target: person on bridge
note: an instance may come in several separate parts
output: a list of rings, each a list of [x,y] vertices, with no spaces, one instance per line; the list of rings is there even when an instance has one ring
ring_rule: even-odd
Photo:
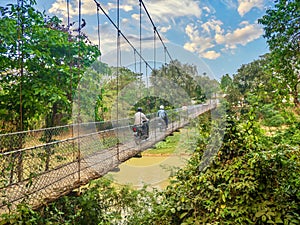
[[[146,116],[142,111],[143,111],[141,107],[138,107],[137,111],[134,116],[134,125],[142,125],[143,129],[149,138],[149,127],[148,123],[149,119]]]
[[[162,105],[161,104],[160,108],[157,113],[157,116],[161,118],[165,123],[166,128],[168,128],[168,117],[166,111],[164,110],[164,106]]]

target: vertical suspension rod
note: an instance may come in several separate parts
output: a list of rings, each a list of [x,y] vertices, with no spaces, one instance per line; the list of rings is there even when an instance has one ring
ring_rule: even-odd
[[[116,111],[117,115],[116,114],[117,132],[117,157],[118,161],[120,161],[119,148],[119,74],[120,56],[120,4],[119,0],[117,0],[117,107]]]
[[[81,38],[81,0],[79,0],[78,5],[78,18],[79,22],[78,29],[78,67],[78,110],[77,121],[77,125],[78,143],[77,141],[78,147],[78,153],[77,157],[78,167],[78,181],[82,180],[81,179],[81,172],[80,174],[81,166],[81,161],[80,138],[79,140],[80,134],[80,110],[81,106],[80,95],[80,78],[81,56],[80,52],[81,52],[80,46]]]
[[[154,64],[154,70],[156,70],[156,31],[154,27],[154,35],[153,39],[154,53],[152,54],[154,54],[153,58]]]
[[[20,97],[19,95],[20,104],[19,109],[20,113],[19,118],[19,131],[23,131],[23,104],[22,91],[22,87],[24,71],[24,60],[23,45],[23,41],[22,39],[24,34],[24,30],[23,19],[22,20],[23,14],[23,9],[24,5],[23,0],[21,0],[21,7],[20,4],[20,0],[17,1],[18,7],[18,58],[20,69],[20,80],[19,89]]]
[[[142,52],[142,10],[141,1],[139,4],[139,20],[140,18],[139,23],[139,40],[140,58],[139,68],[140,76],[140,83],[139,90],[140,88],[139,95],[140,93],[139,99],[141,99],[141,91],[142,75],[142,58],[141,60]]]

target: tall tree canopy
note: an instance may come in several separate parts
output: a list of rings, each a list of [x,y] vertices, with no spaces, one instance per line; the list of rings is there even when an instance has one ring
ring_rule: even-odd
[[[35,0],[24,0],[15,4],[9,4],[4,7],[0,6],[0,38],[1,42],[0,53],[0,80],[1,84],[0,91],[0,122],[6,125],[5,129],[9,131],[33,128],[38,121],[45,119],[46,126],[52,126],[57,124],[55,117],[63,114],[70,115],[71,109],[73,92],[76,88],[85,68],[90,66],[93,61],[98,57],[100,53],[97,47],[92,45],[83,33],[72,35],[68,32],[68,27],[62,25],[62,22],[56,17],[49,17],[32,7],[36,4]]]
[[[299,98],[300,68],[300,17],[300,4],[298,0],[276,0],[274,9],[269,9],[266,11],[266,15],[259,19],[260,24],[264,25],[265,34],[264,35],[270,48],[272,60],[271,67],[273,74],[274,82],[276,82],[278,87],[277,91],[279,91],[287,97],[289,95],[293,97],[294,104],[299,106]]]
[[[158,85],[161,77],[167,79],[185,91],[186,94],[192,99],[198,102],[202,102],[206,99],[210,98],[218,89],[219,85],[217,81],[211,79],[207,76],[200,76],[195,65],[183,64],[177,60],[173,60],[167,65],[163,65],[161,69],[153,72],[150,80],[153,85]],[[173,87],[168,90],[168,95],[172,95],[178,91]],[[191,104],[186,102],[185,104]]]

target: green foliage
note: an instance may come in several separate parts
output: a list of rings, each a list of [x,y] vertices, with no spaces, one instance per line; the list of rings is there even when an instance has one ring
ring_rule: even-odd
[[[221,82],[220,86],[222,90],[226,93],[227,93],[228,89],[231,87],[233,83],[232,78],[228,75],[230,74],[227,74],[223,76],[222,75]]]
[[[285,122],[285,120],[283,116],[279,114],[277,114],[273,116],[264,120],[265,124],[265,125],[270,126],[277,127],[282,126]]]
[[[101,87],[102,88],[98,90],[103,90],[101,96],[101,106],[98,110],[98,113],[102,114],[101,116],[105,120],[111,120],[113,115],[112,116],[112,111],[116,105],[117,101],[124,107],[132,107],[135,103],[133,101],[137,95],[143,95],[145,92],[144,84],[139,82],[139,74],[136,73],[124,67],[118,69],[113,67],[111,68],[106,68],[106,77],[102,78]],[[140,87],[140,88],[137,94],[137,88]],[[116,75],[118,72],[118,78]],[[97,98],[97,102],[100,100]],[[116,98],[118,94],[118,99]],[[136,109],[132,110],[135,111]]]
[[[299,121],[292,124],[286,129],[277,131],[270,139],[275,145],[282,145],[295,146],[299,146],[300,144],[300,123]]]
[[[166,101],[166,100],[159,97],[153,96],[146,96],[146,97],[141,99],[132,107],[132,111],[135,112],[138,107],[142,107],[144,112],[148,114],[149,113],[156,113],[161,105],[164,105],[165,109],[166,110],[170,109],[173,107],[170,102]]]
[[[1,40],[0,57],[1,76],[0,106],[1,110],[0,115],[0,120],[3,124],[6,131],[13,131],[23,129],[31,129],[43,125],[43,119],[48,127],[66,123],[70,116],[72,107],[73,96],[76,89],[82,73],[100,54],[97,47],[91,45],[87,38],[83,36],[79,37],[70,35],[57,17],[48,17],[34,8],[35,1],[25,0],[20,4],[8,4],[7,7],[0,7],[1,14],[0,33]],[[58,120],[61,117],[65,118]],[[75,57],[78,55],[82,57]]]
[[[33,225],[48,224],[84,224],[88,225],[101,224],[117,224],[121,223],[126,224],[128,220],[136,221],[138,219],[143,215],[149,213],[153,203],[157,204],[154,193],[147,192],[144,188],[141,191],[133,190],[126,186],[120,187],[115,187],[108,179],[101,179],[90,183],[87,187],[82,189],[82,192],[78,195],[76,194],[63,197],[56,201],[37,210],[33,210],[29,207],[25,205],[20,205],[17,210],[17,213],[11,214],[2,214],[0,224],[29,224]]]
[[[276,0],[273,8],[267,10],[266,15],[257,21],[264,26],[265,35],[264,36],[266,39],[271,51],[270,55],[271,59],[270,69],[274,77],[273,82],[276,86],[276,92],[282,96],[282,99],[290,100],[291,95],[293,98],[294,105],[299,105],[298,92],[299,94],[299,80],[300,56],[300,45],[299,41],[300,33],[299,21],[300,17],[300,5],[298,0]]]
[[[100,88],[100,94],[98,96],[95,107],[95,121],[104,121],[104,113],[108,111],[108,108],[104,105],[103,101],[103,97],[105,90],[102,88]]]
[[[276,105],[272,104],[265,104],[267,105],[263,105],[258,111],[258,113],[260,117],[262,120],[262,124],[266,126],[277,127],[279,127],[283,125],[292,125],[296,120],[295,114],[288,108],[281,110],[275,109],[278,108]]]
[[[215,80],[208,79],[210,78],[206,76],[199,76],[197,69],[194,65],[185,64],[181,64],[178,60],[173,60],[167,65],[163,65],[160,69],[153,72],[150,78],[150,81],[154,87],[154,90],[156,90],[161,98],[162,99],[168,100],[169,96],[175,96],[180,99],[176,102],[183,104],[190,104],[187,100],[192,99],[198,102],[202,102],[206,99],[212,97],[212,93],[217,92],[219,85]],[[177,92],[180,91],[185,94],[178,95]],[[184,99],[186,94],[190,99]],[[174,107],[181,107],[177,106],[173,103]]]
[[[18,223],[29,224],[131,224],[135,225],[142,224],[148,225],[190,224],[300,224],[300,180],[299,176],[300,170],[300,156],[299,152],[300,128],[299,122],[295,122],[285,130],[281,131],[270,137],[265,137],[256,120],[256,113],[253,108],[249,108],[247,113],[240,116],[228,115],[226,131],[221,148],[210,165],[204,170],[199,169],[206,147],[209,142],[210,133],[212,128],[212,123],[209,113],[200,117],[196,127],[199,131],[198,144],[193,156],[189,161],[185,168],[181,169],[171,180],[171,184],[162,192],[155,191],[151,192],[146,191],[146,187],[141,190],[133,190],[128,187],[116,187],[109,181],[102,179],[96,182],[92,182],[88,187],[83,189],[80,196],[67,196],[34,212],[29,208],[19,208],[19,214],[2,215],[3,220],[8,224]]]
[[[201,152],[197,152],[186,168],[180,171],[167,189],[160,197],[162,199],[160,205],[154,208],[154,213],[152,217],[147,219],[143,224],[262,224],[271,223],[298,224],[300,221],[300,197],[299,193],[300,181],[298,175],[300,171],[299,150],[294,150],[293,146],[273,146],[272,141],[263,137],[259,128],[253,119],[253,113],[247,115],[248,119],[242,122],[231,118],[228,122],[227,130],[223,145],[212,165],[205,171],[199,171],[198,166],[201,160]]]
[[[292,96],[296,105],[298,104],[299,72],[299,1],[276,0],[274,9],[267,10],[266,15],[258,21],[265,26],[265,33],[271,52],[260,59],[241,67],[232,79],[227,74],[221,79],[222,88],[226,93],[229,107],[222,145],[212,162],[204,171],[200,169],[212,128],[211,119],[207,114],[200,118],[197,127],[199,135],[195,152],[185,168],[181,170],[171,179],[171,183],[164,192],[148,192],[145,187],[141,190],[133,190],[128,187],[117,187],[107,180],[102,179],[84,188],[79,196],[66,196],[36,211],[23,204],[18,206],[17,213],[3,214],[0,224],[166,224],[300,224],[300,156],[299,152],[300,136],[300,124],[297,117],[291,111],[282,109]],[[91,102],[83,110],[87,119],[90,114],[99,120],[106,118],[119,90],[138,80],[138,75],[125,68],[118,70],[119,76],[116,80],[116,68],[109,68],[104,64],[94,64],[89,72],[91,76],[83,77],[83,68],[91,65],[91,59],[95,59],[99,54],[94,45],[84,45],[84,37],[80,37],[80,42],[70,42],[70,35],[62,30],[61,22],[55,17],[49,19],[29,5],[35,1],[26,1],[23,8],[12,4],[8,8],[0,7],[1,15],[0,31],[1,43],[0,50],[1,80],[2,88],[0,92],[1,119],[10,130],[17,129],[19,117],[20,95],[24,98],[24,119],[26,126],[45,117],[48,125],[55,125],[55,115],[69,112],[74,95],[74,91],[81,80],[82,90],[95,90],[96,98],[87,94],[80,97]],[[201,101],[212,96],[214,92],[218,91],[216,83],[201,75],[195,83],[196,68],[174,61],[153,72],[151,80],[154,87],[161,85],[174,97],[179,87],[191,98],[197,101]],[[171,107],[176,105],[163,96],[145,98],[136,104],[150,105],[149,112],[161,104]],[[273,135],[265,136],[258,122],[260,118],[266,126],[279,126],[286,125],[286,129],[278,129]],[[111,74],[111,80],[103,85],[103,89],[91,84],[93,80],[98,79]],[[134,89],[119,98],[130,103]],[[162,77],[169,79],[173,82],[169,87],[162,81]],[[84,59],[69,56],[79,55],[79,45]],[[147,97],[145,86],[141,84],[141,92]],[[106,144],[115,143],[116,139],[112,138]],[[19,40],[21,28],[25,32]],[[74,65],[72,72],[69,67],[70,63]],[[177,102],[187,101],[184,97]],[[21,51],[22,55],[16,53]]]
[[[163,155],[166,154],[166,155],[174,153],[176,154],[176,150],[180,149],[180,152],[186,152],[195,150],[190,148],[194,147],[189,145],[191,144],[185,142],[183,137],[187,136],[188,135],[189,136],[189,140],[191,140],[192,136],[196,136],[198,134],[194,134],[192,133],[192,129],[193,128],[189,127],[186,129],[184,128],[180,129],[180,132],[174,132],[172,136],[169,136],[165,138],[165,140],[159,142],[152,148],[148,149],[143,153],[150,154],[159,154]],[[195,137],[195,139],[197,138],[199,137]]]

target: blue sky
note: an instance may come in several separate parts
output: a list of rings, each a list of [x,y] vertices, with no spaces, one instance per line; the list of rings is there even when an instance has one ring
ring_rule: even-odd
[[[263,29],[256,21],[264,15],[266,9],[275,3],[271,0],[143,0],[145,5],[162,38],[173,58],[185,63],[197,64],[199,73],[205,72],[219,80],[223,74],[235,74],[242,64],[247,64],[269,51],[263,36]],[[139,14],[139,0],[120,0],[120,30],[138,50],[140,46],[138,40],[140,35]],[[142,52],[150,54],[144,58],[151,61],[155,58],[163,63],[165,59],[164,50],[153,51],[154,43],[157,48],[162,48],[157,36],[155,43],[153,28],[143,9],[142,12],[142,39]],[[85,19],[87,23],[83,30],[96,45],[99,41],[97,33],[98,27],[95,0],[82,0],[81,17]],[[100,13],[100,32],[101,50],[104,56],[114,52],[116,47],[116,31],[104,15]],[[66,0],[37,0],[39,10],[45,10],[47,14],[55,15],[66,22],[67,11]],[[116,24],[117,22],[117,1],[106,0],[97,1]],[[125,41],[121,40],[121,53],[124,66],[132,64],[136,59],[129,46]],[[78,0],[70,0],[70,21],[78,21]],[[1,0],[2,4],[17,1]]]

